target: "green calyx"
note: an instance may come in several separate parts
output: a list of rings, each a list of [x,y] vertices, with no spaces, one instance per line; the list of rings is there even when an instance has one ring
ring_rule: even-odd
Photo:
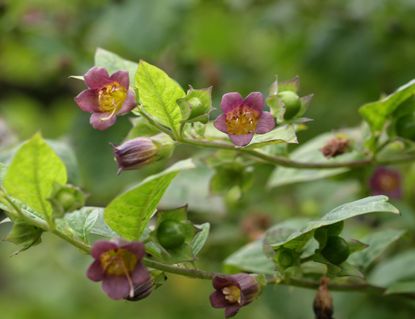
[[[301,108],[301,100],[297,93],[292,91],[283,91],[278,93],[278,97],[285,107],[284,118],[285,120],[289,120],[292,119],[300,112]]]
[[[415,113],[412,113],[412,114],[404,116],[398,118],[395,124],[395,126],[396,134],[400,137],[410,140],[414,141],[415,139]]]
[[[65,213],[69,212],[74,211],[84,206],[86,198],[86,195],[77,187],[69,184],[63,185],[55,184],[54,189],[50,198],[48,199],[52,206],[55,217],[62,217]]]

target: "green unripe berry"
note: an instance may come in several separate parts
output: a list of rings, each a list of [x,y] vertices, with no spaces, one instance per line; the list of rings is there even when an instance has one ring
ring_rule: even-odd
[[[319,242],[319,246],[321,250],[325,245],[326,245],[328,236],[327,231],[328,230],[324,227],[322,227],[317,229],[316,229],[314,233],[314,238]]]
[[[173,220],[165,220],[158,226],[156,234],[157,238],[159,242],[164,248],[169,249],[173,249],[181,247],[184,243],[186,238],[185,234],[186,232],[185,225],[177,221]]]
[[[344,222],[342,221],[326,226],[327,231],[327,235],[330,236],[335,236],[339,235],[342,231],[344,226]]]
[[[395,126],[396,132],[397,135],[403,138],[411,140],[415,140],[415,114],[410,114],[412,115],[403,116],[399,118],[396,122]]]
[[[347,242],[342,238],[338,236],[329,236],[326,245],[321,252],[322,256],[326,258],[327,260],[333,264],[338,265],[342,263],[347,260],[347,259],[350,254],[350,250]]]
[[[276,257],[276,261],[278,264],[280,266],[285,269],[293,265],[295,260],[295,257],[293,253],[290,249],[284,249],[284,248],[279,250]]]
[[[300,98],[295,92],[291,91],[283,91],[277,94],[280,100],[284,103],[286,109],[284,115],[284,119],[289,120],[295,117],[299,112],[301,108],[301,102]]]

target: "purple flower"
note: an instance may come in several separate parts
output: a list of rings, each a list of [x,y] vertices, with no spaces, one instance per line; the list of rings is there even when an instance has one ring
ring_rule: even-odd
[[[217,129],[229,135],[230,138],[235,145],[240,146],[248,145],[252,139],[255,133],[262,134],[269,132],[275,127],[275,121],[271,113],[263,111],[264,105],[264,98],[260,92],[251,92],[244,100],[238,92],[230,92],[222,96],[221,107],[224,114],[220,115],[215,121],[214,124]]]
[[[87,276],[91,281],[102,281],[102,287],[109,297],[116,300],[122,299],[133,298],[136,296],[136,289],[143,287],[147,287],[148,283],[152,281],[150,273],[141,262],[145,254],[144,244],[140,242],[125,242],[120,240],[114,241],[109,241],[103,240],[95,242],[92,248],[91,255],[95,259],[88,269]]]
[[[237,314],[240,308],[249,304],[257,297],[260,291],[260,286],[255,277],[250,275],[241,273],[242,274],[216,276],[213,278],[212,283],[215,290],[210,296],[210,301],[213,308],[225,308],[225,318],[229,318]]]
[[[369,183],[370,188],[373,195],[386,195],[392,198],[398,199],[402,197],[401,180],[401,176],[399,171],[390,168],[382,167],[378,167],[374,172],[371,177]]]
[[[100,130],[104,130],[111,126],[115,123],[117,115],[124,115],[133,109],[136,105],[135,96],[132,90],[129,89],[129,76],[127,71],[117,71],[109,77],[107,70],[101,67],[92,67],[83,77],[88,88],[75,97],[75,101],[83,111],[92,113],[90,120],[91,125],[96,129]]]

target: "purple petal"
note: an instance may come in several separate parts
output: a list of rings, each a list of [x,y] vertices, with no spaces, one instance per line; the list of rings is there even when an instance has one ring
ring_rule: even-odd
[[[264,105],[264,99],[262,93],[258,92],[252,92],[246,97],[243,103],[248,106],[260,112],[262,112]]]
[[[275,128],[275,120],[271,113],[267,112],[263,112],[258,122],[257,121],[256,132],[258,134],[263,134],[268,132]]]
[[[223,294],[219,291],[214,291],[210,296],[210,302],[212,307],[215,308],[224,308],[229,305],[229,303],[225,298]]]
[[[91,250],[91,256],[95,259],[99,259],[100,255],[105,252],[110,250],[118,248],[118,247],[114,242],[106,240],[99,240],[101,241],[96,241],[93,245],[92,249]]]
[[[127,96],[121,108],[117,113],[118,114],[123,115],[129,112],[137,105],[134,92],[132,90],[128,90]]]
[[[144,257],[145,253],[145,251],[144,244],[141,242],[129,242],[127,243],[122,245],[121,247],[131,252],[135,255],[137,256],[138,260],[140,260]]]
[[[248,145],[251,141],[253,137],[253,134],[249,134],[235,135],[229,134],[229,136],[231,140],[233,143],[234,144],[238,146],[244,146]]]
[[[90,89],[99,89],[106,85],[111,83],[114,81],[110,79],[110,78],[108,73],[106,69],[101,67],[92,67],[84,76],[84,78],[85,82]]]
[[[214,124],[215,128],[222,132],[227,133],[226,116],[225,114],[221,114],[215,119]]]
[[[226,287],[230,285],[235,285],[236,283],[232,278],[231,276],[215,276],[212,281],[212,283],[213,287],[217,290],[221,290]]]
[[[224,113],[226,113],[230,111],[236,107],[240,106],[244,101],[241,95],[237,92],[231,92],[223,95],[221,102],[221,107]]]
[[[235,316],[238,312],[240,308],[240,306],[236,304],[237,305],[234,305],[230,306],[225,309],[225,318],[229,318]]]
[[[132,281],[134,285],[134,286],[143,284],[151,279],[150,273],[148,271],[145,266],[140,263],[138,263],[133,271],[132,276]]]
[[[129,88],[129,76],[128,72],[124,71],[117,71],[110,76],[110,79],[115,82],[117,82],[122,86],[128,90]]]
[[[98,130],[104,130],[108,128],[113,125],[116,121],[116,117],[115,113],[114,115],[110,117],[111,113],[92,113],[90,119],[90,123],[92,127]]]
[[[101,281],[104,277],[104,273],[103,269],[99,260],[95,260],[89,267],[87,271],[87,276],[90,280],[95,281]]]
[[[105,291],[110,298],[116,300],[123,299],[129,296],[130,290],[130,286],[127,278],[123,276],[107,276],[103,279],[102,286],[103,290]]]
[[[99,111],[98,97],[97,96],[96,91],[91,89],[87,89],[79,93],[74,99],[75,101],[82,111],[89,112],[91,112],[90,113]]]

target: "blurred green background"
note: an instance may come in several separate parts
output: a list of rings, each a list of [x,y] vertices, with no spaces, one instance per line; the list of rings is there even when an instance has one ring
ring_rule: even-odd
[[[95,48],[101,47],[134,61],[144,59],[164,69],[184,86],[191,84],[196,88],[214,86],[213,97],[217,108],[222,94],[229,91],[238,91],[244,94],[254,91],[266,92],[275,75],[284,80],[300,75],[302,95],[316,93],[307,117],[316,119],[299,136],[301,142],[321,132],[360,124],[357,107],[365,102],[377,99],[382,92],[389,93],[415,76],[415,1],[411,0],[307,0],[289,1],[253,0],[71,0],[0,0],[0,158],[6,158],[15,145],[40,129],[45,137],[72,145],[76,155],[67,160],[73,164],[79,163],[80,173],[73,169],[71,177],[72,183],[80,183],[89,194],[89,205],[104,205],[128,184],[161,167],[156,166],[134,173],[115,176],[116,169],[108,143],[120,143],[131,126],[126,116],[106,132],[96,132],[88,126],[88,114],[79,111],[72,98],[83,88],[83,84],[67,77],[73,74],[82,74],[92,66]],[[222,310],[212,310],[207,303],[211,284],[171,276],[167,283],[146,300],[135,303],[110,301],[101,291],[98,285],[85,280],[84,273],[90,259],[66,244],[46,236],[42,245],[9,258],[15,249],[9,242],[0,245],[0,319],[46,318],[126,318],[223,318]],[[361,194],[353,182],[346,184],[334,181],[296,187],[296,195],[292,195],[292,187],[271,193],[268,202],[259,204],[256,193],[249,194],[243,202],[229,205],[230,198],[209,198],[206,182],[210,175],[203,173],[190,197],[195,209],[205,212],[192,217],[197,221],[209,220],[217,224],[217,232],[201,261],[211,267],[220,267],[218,262],[232,251],[222,251],[214,240],[228,240],[237,247],[247,240],[242,230],[231,226],[236,210],[246,214],[254,212],[267,213],[273,222],[295,215],[317,215]],[[294,288],[276,287],[266,289],[262,298],[252,306],[242,310],[238,318],[283,318],[296,319],[313,318],[311,307],[314,292]],[[381,300],[359,294],[335,293],[336,318],[409,318],[415,311],[415,305],[390,299]],[[168,205],[177,200],[171,191],[163,202]],[[257,170],[265,177],[270,171],[269,166]],[[177,157],[185,157],[189,149],[176,151]],[[231,217],[224,217],[224,211],[232,212]],[[415,228],[411,219],[407,226]],[[260,177],[256,185],[261,189]]]

